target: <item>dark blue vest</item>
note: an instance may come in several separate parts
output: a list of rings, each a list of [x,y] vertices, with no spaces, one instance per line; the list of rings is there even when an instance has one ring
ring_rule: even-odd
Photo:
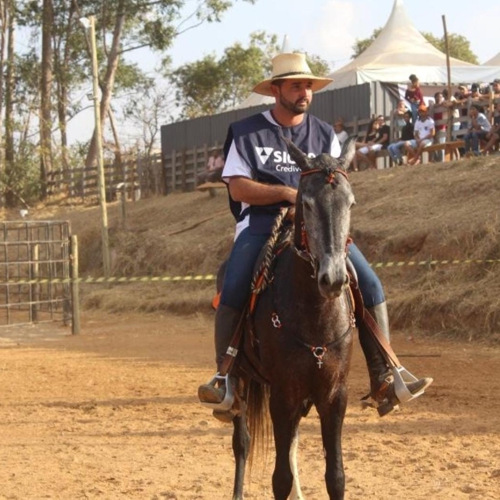
[[[230,126],[225,145],[226,158],[233,140],[241,159],[252,169],[256,181],[268,184],[279,184],[298,188],[300,177],[300,170],[289,156],[285,142],[281,139],[282,135],[291,140],[297,147],[310,156],[314,157],[322,153],[330,153],[334,134],[333,128],[328,124],[311,115],[306,114],[302,123],[294,127],[283,127],[273,124],[261,113],[234,123]],[[250,214],[250,231],[257,234],[269,233],[274,219],[279,211],[280,207],[287,206],[287,201],[279,204],[263,206],[251,206],[248,210]],[[241,204],[230,199],[231,210],[237,221],[247,214],[241,214]]]

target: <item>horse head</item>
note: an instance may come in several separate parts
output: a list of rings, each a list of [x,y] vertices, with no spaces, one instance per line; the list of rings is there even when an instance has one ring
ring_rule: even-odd
[[[295,218],[295,246],[301,256],[311,261],[317,278],[319,291],[324,298],[333,298],[339,296],[348,284],[346,261],[350,222],[350,209],[356,203],[346,171],[355,153],[355,138],[350,138],[345,142],[340,158],[335,158],[327,154],[322,154],[314,158],[308,157],[290,141],[286,140],[290,156],[302,171],[297,198]]]

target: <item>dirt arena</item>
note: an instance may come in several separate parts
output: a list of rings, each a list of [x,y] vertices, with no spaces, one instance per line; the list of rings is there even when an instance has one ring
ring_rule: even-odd
[[[208,316],[115,315],[85,312],[81,336],[74,336],[61,326],[21,327],[0,330],[0,447],[1,451],[0,490],[1,499],[231,499],[233,470],[231,446],[231,426],[217,422],[195,399],[197,385],[212,375],[212,318]],[[361,411],[357,402],[368,384],[360,347],[356,345],[350,381],[350,400],[344,430],[344,452],[348,500],[374,499],[491,500],[500,498],[500,348],[467,343],[426,340],[395,334],[393,342],[405,365],[417,374],[434,376],[435,382],[426,395],[395,414],[380,419],[372,410]],[[299,462],[304,495],[309,500],[327,499],[323,478],[323,461],[318,419],[313,411],[302,423]],[[270,482],[273,465],[273,450],[265,457],[259,457],[246,483],[246,499],[272,499]]]

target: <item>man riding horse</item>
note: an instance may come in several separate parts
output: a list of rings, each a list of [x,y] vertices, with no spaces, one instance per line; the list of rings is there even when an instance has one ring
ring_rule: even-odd
[[[291,140],[300,150],[313,157],[323,153],[339,158],[341,149],[333,128],[328,124],[307,113],[312,100],[312,94],[328,85],[333,80],[313,76],[303,53],[283,53],[273,59],[272,77],[263,81],[254,88],[254,92],[276,98],[272,109],[231,124],[225,144],[226,161],[222,176],[229,189],[231,209],[237,221],[235,239],[227,265],[215,321],[215,345],[217,369],[221,372],[226,352],[248,302],[254,266],[262,248],[269,237],[274,220],[281,207],[295,206],[300,170],[290,158],[283,136]],[[390,336],[388,316],[384,293],[379,279],[355,244],[348,245],[348,256],[356,272],[360,291],[366,308],[364,317],[371,321],[358,320],[360,343],[366,359],[371,384],[370,393],[374,406],[392,408],[400,403],[394,381],[394,375],[383,349],[370,330],[370,324],[375,322],[388,344]],[[221,404],[226,396],[226,382],[220,377],[217,382],[212,382],[199,386],[198,395],[202,403]],[[432,378],[412,379],[404,382],[407,402],[420,395],[433,382]],[[228,420],[228,414],[215,406],[214,415],[224,421]],[[381,416],[388,412],[378,412]]]

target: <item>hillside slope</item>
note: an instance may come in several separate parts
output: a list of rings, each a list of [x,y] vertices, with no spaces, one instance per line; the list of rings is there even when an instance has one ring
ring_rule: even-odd
[[[500,156],[451,163],[404,167],[351,174],[351,180],[357,200],[353,215],[352,236],[370,261],[381,266],[377,271],[386,289],[393,327],[413,332],[419,330],[434,335],[451,335],[471,339],[483,339],[494,342],[500,341],[500,262],[486,262],[500,259],[499,226]],[[127,203],[125,228],[118,203],[108,205],[113,276],[152,276],[214,273],[230,248],[234,224],[228,210],[225,193],[211,199],[206,193],[193,192]],[[110,288],[87,285],[83,291],[84,305],[112,310],[171,311],[179,313],[208,312],[214,282],[167,284],[117,285]],[[99,207],[40,207],[32,217],[71,220],[73,232],[79,237],[80,269],[82,275],[100,275]],[[408,263],[432,260],[440,261],[457,260],[455,264],[412,265]],[[397,266],[387,267],[389,262],[398,262]]]

